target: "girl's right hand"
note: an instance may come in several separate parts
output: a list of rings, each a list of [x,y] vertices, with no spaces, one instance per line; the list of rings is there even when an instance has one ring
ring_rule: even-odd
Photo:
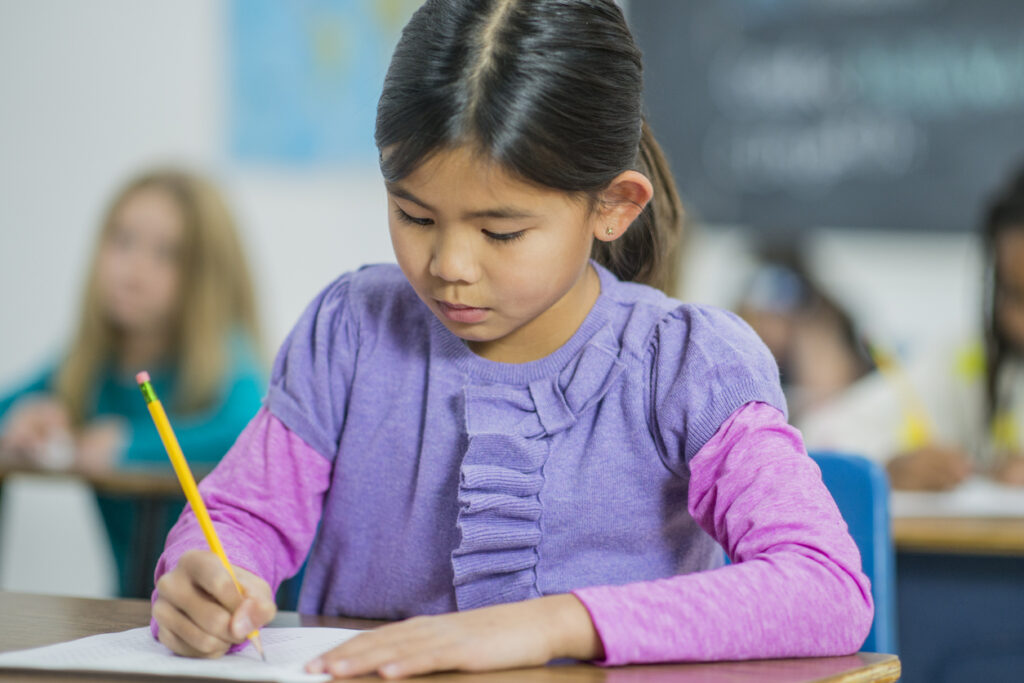
[[[971,463],[966,453],[958,449],[933,445],[900,454],[888,462],[887,469],[893,489],[941,491],[952,489],[964,480],[971,472]]]
[[[71,420],[63,404],[49,397],[35,396],[22,399],[13,406],[0,433],[0,449],[6,454],[12,455],[16,461],[38,464],[48,444],[58,438],[69,437]]]
[[[234,571],[247,596],[241,596],[218,557],[213,552],[193,550],[182,555],[175,569],[161,576],[157,583],[158,596],[153,605],[152,614],[158,625],[158,640],[177,654],[193,657],[214,658],[224,654],[234,645],[245,641],[250,632],[268,623],[277,613],[269,583],[252,573],[235,565]]]

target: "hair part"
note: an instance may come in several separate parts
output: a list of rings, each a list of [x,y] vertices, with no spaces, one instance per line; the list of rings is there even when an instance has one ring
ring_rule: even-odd
[[[427,0],[406,24],[389,67],[378,106],[375,139],[381,154],[381,170],[386,182],[398,182],[439,151],[467,145],[526,182],[595,200],[623,170],[636,170],[649,177],[655,196],[622,237],[612,242],[595,241],[591,256],[621,279],[645,283],[673,293],[677,280],[684,213],[667,161],[642,116],[642,58],[619,7],[611,0]]]
[[[235,332],[246,335],[258,352],[260,348],[260,324],[250,273],[233,218],[219,191],[206,179],[180,169],[168,168],[147,171],[129,181],[118,191],[105,212],[87,276],[77,327],[65,358],[57,373],[56,392],[75,422],[81,424],[92,410],[97,382],[103,369],[116,362],[123,335],[106,314],[99,284],[99,264],[101,252],[114,231],[118,212],[130,198],[142,191],[155,190],[166,193],[180,210],[184,233],[180,264],[181,273],[177,318],[172,322],[171,359],[177,374],[175,394],[171,398],[176,408],[186,413],[201,411],[216,399],[227,370],[228,337]]]

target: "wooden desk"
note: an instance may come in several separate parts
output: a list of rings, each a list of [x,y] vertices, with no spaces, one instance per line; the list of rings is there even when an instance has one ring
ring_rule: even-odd
[[[997,555],[1024,555],[1024,518],[895,518],[893,522],[893,537],[897,550],[911,552],[954,553]]]
[[[931,518],[897,518],[893,520],[893,537],[897,552],[896,567],[898,614],[898,639],[902,664],[907,669],[902,683],[929,683],[935,680],[1019,680],[1024,660],[1024,623],[1020,618],[1024,605],[1024,518],[935,517]]]
[[[893,655],[861,653],[843,657],[679,665],[666,665],[604,669],[587,664],[580,664],[482,674],[442,674],[429,677],[430,681],[492,681],[496,683],[546,683],[553,682],[586,683],[666,683],[670,682],[719,683],[784,683],[803,682],[856,683],[896,681],[900,674],[900,661]],[[141,600],[100,600],[0,592],[0,652],[40,646],[101,633],[143,626],[149,624],[149,602]],[[282,613],[272,624],[276,626],[331,626],[353,628],[371,628],[375,622],[360,621]],[[116,679],[111,676],[100,677],[59,673],[0,672],[0,682],[13,681],[44,683],[80,680]],[[115,680],[131,680],[127,676]]]
[[[142,497],[184,499],[180,484],[170,467],[164,468],[117,470],[100,473],[86,473],[74,471],[48,470],[17,465],[0,464],[0,483],[9,475],[25,475],[85,482],[99,493],[111,495],[126,495]],[[193,469],[195,478],[199,481],[211,470],[207,469]]]

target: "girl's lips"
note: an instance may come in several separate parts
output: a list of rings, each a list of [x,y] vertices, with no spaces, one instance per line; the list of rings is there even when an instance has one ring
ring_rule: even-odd
[[[468,324],[481,322],[487,315],[489,309],[472,307],[448,303],[443,301],[438,300],[437,303],[442,313],[445,317],[453,322]]]

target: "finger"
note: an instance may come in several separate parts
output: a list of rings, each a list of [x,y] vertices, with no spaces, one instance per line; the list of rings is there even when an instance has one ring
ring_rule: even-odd
[[[955,476],[946,468],[937,463],[930,463],[927,467],[922,468],[920,480],[923,489],[939,491],[948,489],[954,486],[957,482]]]
[[[380,676],[387,679],[397,679],[462,668],[456,659],[446,650],[434,650],[418,652],[381,666],[377,671]]]
[[[394,643],[409,642],[420,640],[434,634],[429,618],[417,617],[403,621],[386,625],[376,629],[366,631],[334,648],[323,656],[330,660],[353,657],[374,649],[388,646]]]
[[[422,651],[436,651],[441,644],[432,637],[423,637],[415,639],[396,638],[383,641],[376,639],[364,639],[362,643],[354,643],[360,636],[332,650],[310,663],[308,670],[315,673],[326,672],[337,677],[351,677],[372,673],[388,663],[402,659]],[[353,649],[344,647],[351,644],[359,647]]]
[[[244,600],[227,570],[214,553],[205,551],[190,551],[181,556],[178,564],[197,587],[201,589],[230,612],[234,613]]]
[[[6,432],[5,439],[7,446],[12,450],[27,450],[32,439],[30,430],[25,429],[22,425],[16,423],[10,425]]]
[[[326,663],[326,672],[335,677],[346,678],[360,676],[372,673],[393,662],[414,654],[413,644],[395,644],[372,649],[357,655],[334,660]]]
[[[176,654],[191,657],[200,657],[199,653],[195,651],[174,634],[168,626],[158,625],[158,629],[157,640]]]
[[[167,636],[159,639],[173,650],[182,654],[195,657],[220,657],[231,647],[231,643],[212,635],[201,628],[186,615],[166,600],[158,599],[153,605],[153,615],[159,625],[158,636]]]
[[[204,592],[199,590],[183,573],[175,571],[162,576],[157,583],[158,602],[165,601],[171,606],[185,615],[193,622],[201,627],[206,633],[225,641],[231,641],[230,623],[233,615],[221,605],[212,599]]]
[[[262,601],[248,596],[231,617],[230,630],[232,636],[236,642],[241,642],[254,630],[261,628],[272,620],[276,614],[276,607],[272,602]]]
[[[274,604],[274,594],[269,584],[259,576],[241,568],[234,569],[246,596],[263,603]]]
[[[961,477],[966,476],[971,467],[970,459],[962,452],[955,450],[939,451],[940,460],[947,469]]]
[[[958,455],[940,464],[942,465],[939,467],[940,475],[945,485],[954,486],[964,480],[969,473],[969,463]]]

